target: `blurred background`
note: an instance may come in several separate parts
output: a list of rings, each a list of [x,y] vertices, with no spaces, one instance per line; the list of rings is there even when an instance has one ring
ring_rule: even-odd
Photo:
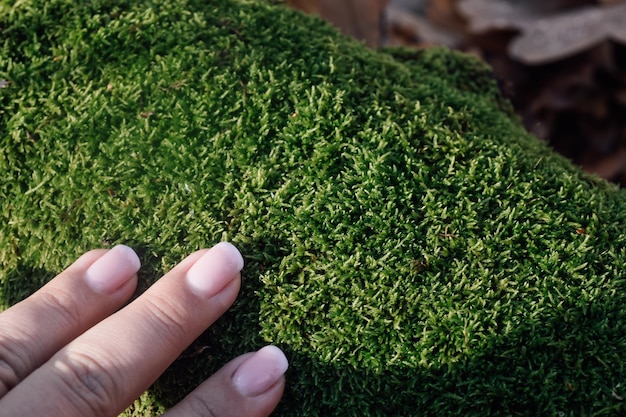
[[[326,19],[345,33],[358,39],[373,48],[388,46],[405,46],[420,48],[442,45],[479,56],[491,65],[503,91],[513,104],[529,131],[586,170],[626,187],[626,0],[310,0],[286,0],[290,6]]]

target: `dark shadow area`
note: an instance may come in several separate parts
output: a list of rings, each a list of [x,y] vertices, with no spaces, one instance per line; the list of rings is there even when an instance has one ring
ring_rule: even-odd
[[[10,306],[15,304],[21,301],[30,295],[55,276],[59,272],[51,272],[43,268],[35,267],[31,265],[20,262],[15,269],[2,271],[4,278],[0,283],[0,305],[4,304]]]
[[[626,414],[626,368],[621,348],[626,338],[625,314],[622,309],[605,307],[625,304],[624,296],[612,300],[600,299],[589,305],[586,311],[558,310],[551,313],[549,318],[533,327],[492,336],[488,348],[480,352],[475,352],[459,363],[415,369],[392,367],[379,374],[360,369],[325,363],[297,352],[290,352],[291,365],[283,409],[278,415],[335,416],[482,416],[489,415],[512,416],[621,416]],[[585,335],[586,343],[580,344],[581,335]]]
[[[546,313],[544,318],[533,325],[521,322],[519,327],[505,334],[492,334],[485,350],[471,353],[461,362],[425,368],[390,367],[381,374],[341,364],[342,357],[335,363],[326,363],[306,353],[290,350],[289,345],[280,345],[288,355],[292,366],[287,375],[287,389],[277,415],[292,416],[446,416],[475,416],[490,415],[513,416],[621,416],[626,413],[626,365],[621,347],[626,339],[626,309],[619,307],[626,305],[626,292],[610,294],[606,292],[584,307],[575,308],[572,301],[564,300],[562,308]],[[257,259],[250,262],[244,272],[244,286],[235,306],[182,354],[151,390],[158,402],[171,405],[230,359],[244,352],[258,348],[266,343],[258,336],[261,325],[257,317],[260,310],[258,272],[264,268],[263,257],[273,258],[281,254],[258,253]],[[15,304],[56,274],[21,263],[16,269],[7,272],[1,294],[3,302]],[[146,287],[153,279],[154,271],[144,268],[142,272]],[[139,250],[144,260],[150,263],[149,249]],[[255,253],[253,247],[244,247],[243,252]]]

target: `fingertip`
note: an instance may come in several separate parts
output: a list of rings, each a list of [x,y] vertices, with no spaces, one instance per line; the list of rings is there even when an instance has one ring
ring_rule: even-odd
[[[244,266],[244,259],[240,251],[231,243],[226,241],[222,241],[213,247],[221,251],[222,251],[233,265],[233,266],[237,271],[241,271]]]
[[[244,263],[242,255],[235,246],[227,242],[221,242],[202,254],[189,269],[186,274],[186,282],[189,289],[195,294],[203,298],[208,299],[213,297],[229,286],[232,281],[237,279]]]
[[[279,381],[287,370],[289,365],[286,357],[282,351],[276,346],[270,345],[259,350],[241,364],[232,377],[234,387],[243,395],[247,397],[254,397],[264,393]]]
[[[135,277],[141,266],[139,258],[133,249],[125,245],[117,245],[99,258],[89,266],[85,273],[85,281],[92,290],[98,293],[112,294],[123,286],[134,277]]]
[[[252,417],[267,417],[274,411],[282,396],[285,386],[285,378],[284,374],[288,367],[288,361],[283,352],[277,346],[269,345],[255,352],[247,353],[232,360],[197,388],[178,404],[167,412],[163,417],[199,417],[203,415],[212,415],[216,416],[237,415]]]

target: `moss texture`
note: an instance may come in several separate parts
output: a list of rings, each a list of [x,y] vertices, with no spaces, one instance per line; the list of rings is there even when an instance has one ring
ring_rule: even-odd
[[[126,1],[0,0],[0,303],[6,307],[29,294],[87,250],[123,242],[136,248],[142,259],[142,289],[192,251],[227,239],[239,246],[246,258],[243,291],[235,307],[196,343],[128,412],[127,416],[148,416],[177,400],[228,359],[269,342],[282,346],[291,361],[287,390],[276,416],[617,416],[626,414],[626,377],[626,193],[580,172],[527,134],[511,114],[484,65],[471,58],[444,50],[373,52],[338,34],[319,20],[261,1],[193,0]]]

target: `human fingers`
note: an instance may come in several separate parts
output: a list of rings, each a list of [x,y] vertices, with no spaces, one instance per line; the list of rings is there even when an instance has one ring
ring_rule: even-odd
[[[64,271],[31,296],[0,314],[0,398],[69,342],[123,305],[131,296],[135,290],[140,262],[136,254],[127,246],[118,246],[110,250],[94,250],[83,255]]]
[[[161,417],[202,417],[206,416],[221,417],[267,417],[274,410],[282,395],[284,388],[284,373],[287,369],[288,362],[281,350],[274,346],[266,346],[258,351],[240,356],[227,364],[192,392],[178,404]]]
[[[190,343],[222,314],[234,302],[240,286],[240,271],[243,266],[243,259],[235,247],[227,243],[221,243],[208,250],[200,251],[189,256],[132,303],[88,330],[61,350],[6,395],[0,404],[0,416],[33,415],[62,416],[116,416],[144,391]],[[36,402],[28,400],[38,398]]]

